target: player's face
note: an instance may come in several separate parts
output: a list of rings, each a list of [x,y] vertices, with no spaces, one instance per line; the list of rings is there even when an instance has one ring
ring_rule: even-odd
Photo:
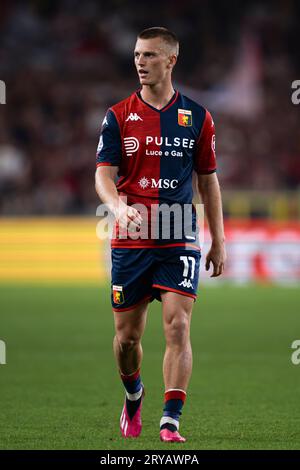
[[[138,39],[134,51],[134,56],[135,64],[141,85],[155,85],[165,80],[171,73],[174,64],[176,60],[176,56],[172,55],[168,47],[161,38],[153,38],[151,39]]]

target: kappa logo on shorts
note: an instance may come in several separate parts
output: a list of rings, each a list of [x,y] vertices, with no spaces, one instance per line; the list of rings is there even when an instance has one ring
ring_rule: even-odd
[[[178,284],[178,286],[182,286],[186,288],[192,288],[193,290],[193,286],[191,281],[189,280],[191,279],[186,280],[188,279],[184,279],[181,283]]]
[[[119,305],[124,303],[125,299],[124,300],[123,286],[113,285],[113,299],[114,303],[119,304]]]

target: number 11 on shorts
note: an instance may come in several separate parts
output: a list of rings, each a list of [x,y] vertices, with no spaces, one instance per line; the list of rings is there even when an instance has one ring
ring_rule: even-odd
[[[195,269],[195,258],[191,256],[180,256],[180,260],[183,261],[184,264],[183,277],[188,277],[188,276],[190,265],[189,261],[190,263],[191,261],[191,274],[190,279],[194,279]]]

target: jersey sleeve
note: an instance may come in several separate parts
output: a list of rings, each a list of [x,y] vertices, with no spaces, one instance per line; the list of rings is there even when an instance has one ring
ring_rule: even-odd
[[[206,110],[205,118],[203,124],[200,135],[197,141],[196,145],[196,149],[194,159],[194,170],[199,174],[208,174],[212,173],[216,171],[216,165],[215,142],[215,128],[213,120],[211,114]]]
[[[97,150],[96,155],[96,167],[103,166],[119,166],[120,164],[122,152],[121,138],[119,126],[118,122],[113,111],[109,108],[102,123],[102,127]]]

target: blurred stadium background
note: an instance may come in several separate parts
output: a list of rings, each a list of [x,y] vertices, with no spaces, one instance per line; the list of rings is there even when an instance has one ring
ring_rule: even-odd
[[[254,359],[250,348],[239,369],[230,369],[227,392],[219,392],[206,408],[206,442],[200,430],[201,441],[205,447],[285,446],[298,447],[299,431],[290,436],[282,423],[291,418],[297,402],[289,390],[300,390],[293,366],[289,365],[290,343],[300,335],[299,306],[300,251],[300,106],[292,104],[292,82],[300,77],[299,31],[300,3],[294,0],[226,2],[214,1],[153,0],[149,2],[114,0],[109,1],[49,0],[14,1],[2,0],[0,8],[0,79],[6,83],[6,104],[0,105],[0,335],[8,344],[8,364],[1,369],[3,410],[9,431],[2,434],[2,447],[7,448],[96,447],[114,448],[124,445],[105,434],[102,441],[82,437],[78,429],[63,428],[73,411],[62,402],[53,413],[58,426],[70,435],[70,440],[60,440],[47,420],[46,402],[55,408],[59,391],[53,389],[46,370],[62,385],[64,377],[76,379],[78,371],[74,364],[78,358],[86,380],[99,372],[99,361],[106,370],[112,362],[110,347],[112,333],[109,300],[109,246],[96,238],[96,209],[98,202],[94,189],[94,161],[100,125],[107,108],[138,88],[132,52],[137,32],[146,27],[160,24],[178,33],[181,45],[179,61],[174,74],[175,87],[207,107],[212,113],[216,124],[218,172],[223,194],[228,256],[228,265],[223,279],[211,281],[202,266],[202,283],[218,288],[213,292],[204,290],[203,303],[223,329],[223,335],[208,318],[202,320],[195,341],[196,354],[205,351],[202,367],[204,373],[217,367],[219,375],[235,362],[234,354],[226,356],[231,346],[238,355],[246,354],[245,347],[251,346],[263,355]],[[243,423],[242,438],[236,428],[227,440],[215,436],[212,430],[221,423],[213,414],[218,399],[228,405],[219,412],[232,417],[230,384],[237,382],[245,394],[249,384],[243,371],[246,364],[257,371],[249,385],[257,384],[256,397],[262,380],[266,380],[268,393],[257,408],[266,421],[256,422],[251,413],[252,424]],[[277,400],[291,403],[280,415],[268,414],[268,403],[273,411],[271,390],[280,382],[279,372],[285,377],[287,388],[278,392]],[[161,328],[159,321],[153,319],[145,339],[150,363],[156,365],[157,356],[151,345]],[[75,389],[74,393],[85,395],[94,408],[83,411],[93,420],[97,412],[96,389]],[[205,335],[218,338],[224,361],[219,361]],[[252,429],[261,429],[271,422],[273,431],[263,437],[251,434]],[[219,311],[230,301],[233,311],[228,306],[229,325]],[[105,387],[116,387],[118,376],[113,372]],[[49,425],[41,439],[40,415]],[[69,331],[74,332],[79,353],[75,354]],[[247,415],[247,410],[241,406],[236,422]],[[264,356],[275,375],[265,372]],[[158,360],[156,373],[161,389],[160,364]],[[101,413],[111,422],[104,402]],[[248,404],[253,411],[257,404],[249,396]],[[18,389],[24,384],[29,388],[23,396]],[[35,412],[29,394],[30,389],[36,402]],[[206,384],[209,397],[209,380],[214,378],[208,374]],[[152,446],[151,432],[145,445]],[[240,319],[240,311],[244,312],[244,324]],[[30,371],[26,367],[27,359],[32,365]],[[156,399],[160,408],[160,389]],[[104,387],[98,376],[97,386]],[[203,309],[200,299],[196,309]],[[74,396],[68,388],[66,397]],[[191,445],[200,446],[196,439]],[[46,359],[44,348],[50,353]]]
[[[57,275],[59,280],[67,277],[66,271],[72,264],[67,256],[63,256],[60,241],[69,237],[68,226],[81,248],[77,246],[76,254],[81,277],[98,280],[101,275],[94,236],[96,198],[93,182],[93,158],[97,144],[100,124],[108,107],[132,92],[138,85],[132,60],[132,50],[138,30],[158,22],[165,25],[177,32],[181,42],[180,58],[175,73],[175,86],[211,110],[216,123],[219,176],[223,191],[229,255],[227,277],[237,280],[266,277],[278,281],[296,281],[300,275],[299,231],[300,199],[300,171],[299,106],[293,105],[291,99],[291,85],[299,70],[299,54],[297,36],[300,4],[295,1],[275,1],[271,4],[256,1],[232,2],[230,7],[224,2],[170,1],[156,2],[94,1],[37,1],[24,2],[1,1],[0,77],[6,83],[7,105],[1,105],[0,122],[0,150],[1,278],[18,279],[32,277],[35,270],[38,278]],[[50,221],[51,234],[46,216],[67,217],[64,221]],[[76,219],[73,231],[69,216],[84,216],[82,224]],[[87,241],[88,217],[91,217],[91,239]],[[74,259],[69,276],[74,280]],[[30,217],[18,225],[19,217]],[[24,244],[15,249],[21,237]]]

